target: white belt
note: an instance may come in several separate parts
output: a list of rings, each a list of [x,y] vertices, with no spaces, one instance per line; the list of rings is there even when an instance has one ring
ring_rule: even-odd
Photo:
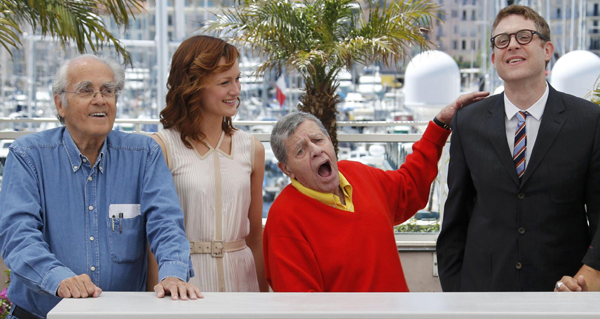
[[[224,252],[231,252],[241,250],[247,247],[245,239],[229,242],[218,241],[204,242],[190,242],[190,254],[211,254],[212,257],[218,258],[222,258]]]

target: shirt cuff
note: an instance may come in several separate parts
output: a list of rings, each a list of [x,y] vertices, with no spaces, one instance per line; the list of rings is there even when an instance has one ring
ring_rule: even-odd
[[[165,278],[170,277],[177,278],[185,282],[189,282],[190,274],[188,264],[186,263],[175,261],[170,261],[162,264],[159,269],[159,282],[162,282]]]
[[[427,128],[424,133],[422,138],[424,138],[434,143],[439,146],[445,146],[446,143],[451,131],[443,128],[439,126],[432,121],[430,121]]]
[[[61,265],[60,267],[56,267],[50,270],[43,279],[40,288],[45,292],[53,296],[57,296],[57,291],[59,287],[61,282],[65,279],[70,278],[77,275],[70,269]]]

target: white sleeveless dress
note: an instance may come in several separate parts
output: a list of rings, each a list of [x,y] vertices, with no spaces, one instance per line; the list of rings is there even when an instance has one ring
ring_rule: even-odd
[[[220,148],[224,135],[221,136],[216,149],[210,148],[206,154],[200,155],[196,149],[188,149],[181,140],[179,132],[173,129],[166,129],[157,133],[166,146],[167,162],[170,169],[184,214],[185,227],[188,240],[192,242],[208,242],[216,240],[216,209],[222,206],[222,240],[228,242],[244,239],[249,234],[250,226],[248,215],[251,199],[251,184],[250,180],[254,156],[252,135],[237,129],[232,136],[231,154],[225,154]],[[251,249],[247,247],[241,250],[224,253],[223,262],[225,292],[258,292],[259,289],[254,258]],[[219,292],[217,259],[208,254],[191,254],[195,275],[189,280],[203,292]],[[221,205],[216,204],[220,197]]]

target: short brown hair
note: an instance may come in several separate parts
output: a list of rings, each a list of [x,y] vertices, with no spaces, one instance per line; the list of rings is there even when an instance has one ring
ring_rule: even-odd
[[[167,84],[168,92],[166,96],[166,107],[160,112],[160,121],[165,129],[174,128],[180,133],[181,139],[185,146],[191,149],[192,146],[188,139],[201,142],[205,137],[200,128],[202,118],[201,111],[202,107],[201,100],[204,89],[208,86],[212,75],[229,70],[237,61],[239,54],[235,47],[221,39],[208,36],[201,35],[189,38],[182,42],[174,54],[172,60],[170,72]],[[225,117],[221,127],[227,134],[231,135],[235,129],[233,126],[231,117]],[[222,65],[218,64],[223,56],[226,62]]]
[[[500,21],[508,16],[512,15],[516,15],[523,16],[525,19],[534,21],[535,26],[537,31],[541,33],[549,41],[551,41],[551,34],[549,26],[544,18],[541,16],[534,10],[529,7],[520,5],[511,5],[506,7],[499,11],[497,15],[493,24],[492,33],[500,22]],[[493,50],[493,43],[492,48]]]

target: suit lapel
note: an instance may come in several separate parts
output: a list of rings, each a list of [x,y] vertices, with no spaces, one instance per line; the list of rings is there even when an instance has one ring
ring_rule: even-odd
[[[511,156],[506,135],[505,122],[504,99],[504,93],[498,95],[495,102],[491,103],[488,110],[490,114],[487,120],[488,134],[492,145],[498,156],[500,163],[504,166],[512,180],[519,186],[519,181],[515,166]]]
[[[530,161],[527,165],[523,179],[523,185],[527,182],[530,177],[535,171],[550,148],[558,135],[564,124],[566,117],[561,114],[565,109],[561,99],[557,91],[551,86],[549,86],[549,94],[536,140],[533,150],[531,154]]]

